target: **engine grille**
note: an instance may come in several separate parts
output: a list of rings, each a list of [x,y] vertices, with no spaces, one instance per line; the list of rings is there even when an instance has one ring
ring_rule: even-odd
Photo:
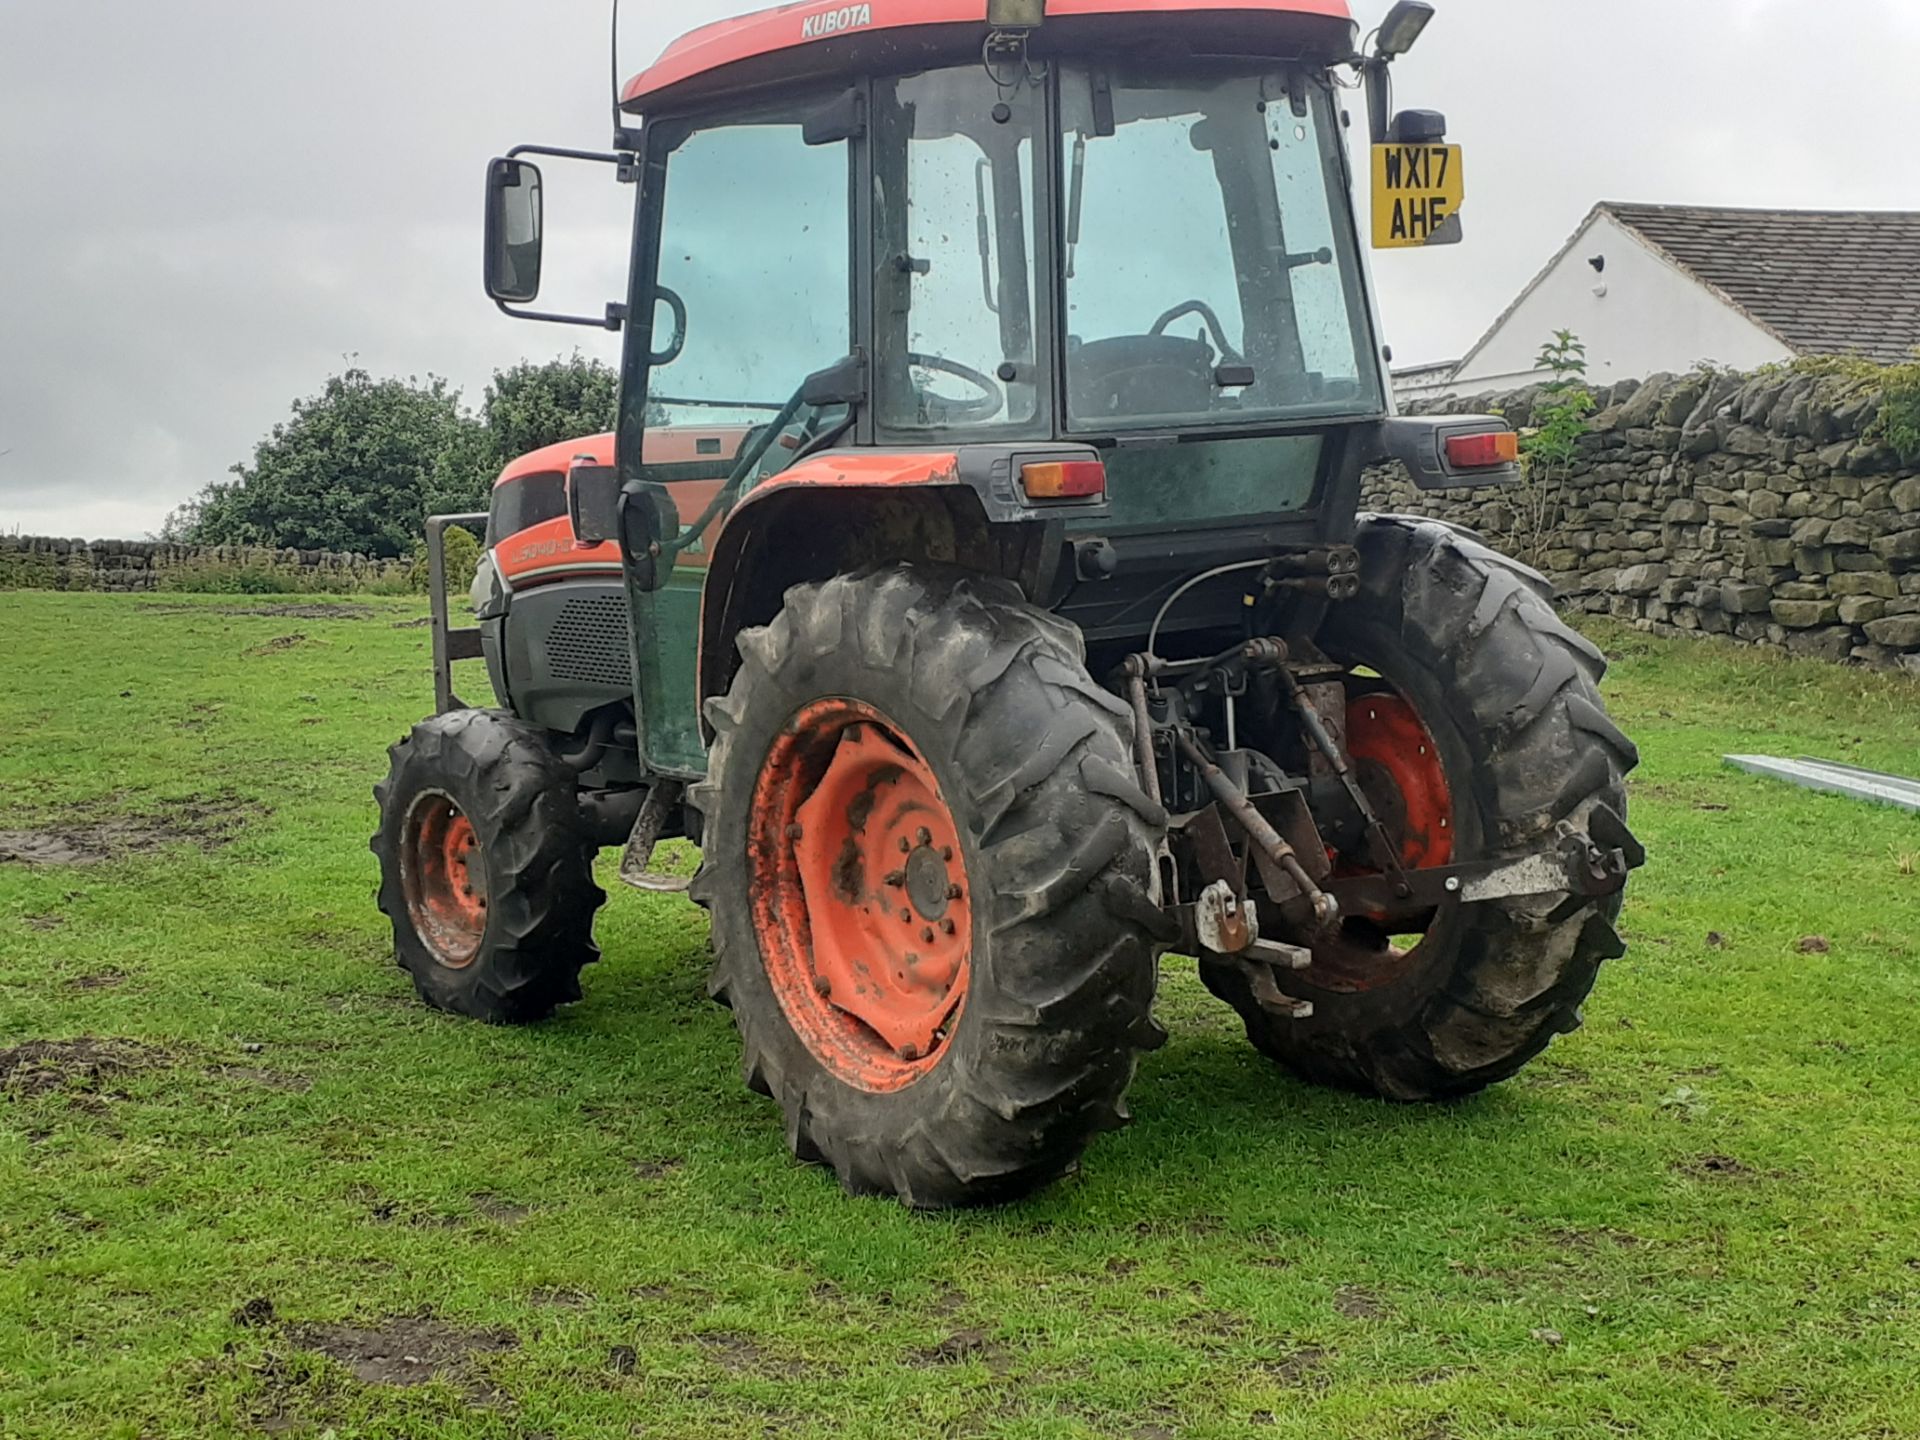
[[[627,603],[623,594],[613,593],[568,598],[549,632],[547,643],[548,664],[556,679],[632,688]]]

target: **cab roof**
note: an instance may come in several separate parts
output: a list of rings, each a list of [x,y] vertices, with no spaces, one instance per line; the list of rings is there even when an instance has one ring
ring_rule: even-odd
[[[621,106],[632,112],[783,82],[836,76],[844,80],[889,63],[911,65],[930,52],[975,53],[985,37],[987,0],[805,0],[700,27],[672,43],[655,63],[626,85]],[[1357,37],[1348,0],[1047,0],[1047,21],[1037,36],[1086,44],[1103,38],[1175,34],[1209,42],[1229,37],[1234,48],[1213,53],[1259,54],[1262,39],[1309,41],[1332,60],[1343,45],[1350,52]]]

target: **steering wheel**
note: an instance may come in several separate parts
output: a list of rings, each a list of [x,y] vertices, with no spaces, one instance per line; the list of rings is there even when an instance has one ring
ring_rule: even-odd
[[[1236,366],[1244,364],[1244,360],[1227,338],[1223,324],[1214,309],[1204,301],[1196,299],[1184,302],[1167,311],[1155,321],[1149,333],[1154,336],[1164,335],[1168,327],[1176,321],[1188,315],[1198,314],[1208,327],[1223,363]]]
[[[992,420],[1000,414],[1006,403],[1006,394],[1000,383],[986,373],[945,357],[920,353],[909,353],[906,358],[908,367],[939,372],[960,380],[982,392],[977,398],[953,402],[941,396],[923,394],[923,403],[936,402],[942,411],[937,418],[941,424],[977,424]]]

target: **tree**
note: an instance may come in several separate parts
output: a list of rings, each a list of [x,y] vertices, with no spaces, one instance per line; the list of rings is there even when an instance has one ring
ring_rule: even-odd
[[[612,367],[577,353],[542,364],[527,362],[494,373],[477,418],[461,404],[460,394],[440,378],[376,380],[357,367],[329,379],[321,394],[295,402],[292,416],[256,447],[253,464],[232,467],[236,480],[214,483],[168,516],[161,537],[182,542],[348,550],[390,557],[410,554],[429,514],[484,510],[494,481],[503,466],[529,450],[610,430],[615,422],[620,378]]]
[[[485,509],[492,484],[501,469],[523,454],[558,443],[601,433],[614,428],[619,388],[619,375],[612,367],[575,351],[570,357],[542,363],[525,362],[495,373],[482,401],[482,427],[440,458],[430,489],[430,514]]]
[[[480,424],[460,406],[459,393],[437,376],[426,381],[374,378],[354,367],[329,379],[321,393],[295,402],[292,415],[256,446],[252,463],[233,466],[234,482],[216,482],[168,519],[165,534],[201,543],[229,543],[360,552],[388,558],[411,553],[448,454],[473,453]]]
[[[610,431],[615,427],[620,376],[612,367],[575,351],[570,357],[541,364],[526,362],[496,373],[485,393],[481,414],[501,465],[522,454],[552,444]]]

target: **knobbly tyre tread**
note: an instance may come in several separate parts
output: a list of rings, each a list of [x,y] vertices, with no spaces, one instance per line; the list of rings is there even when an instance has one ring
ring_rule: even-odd
[[[1152,857],[1167,816],[1132,780],[1131,712],[1088,677],[1078,630],[1031,606],[1007,582],[929,567],[877,567],[790,589],[778,618],[738,639],[743,664],[729,693],[707,705],[716,737],[708,776],[689,796],[704,818],[704,860],[690,894],[711,912],[715,958],[708,989],[734,1013],[748,1086],[772,1095],[784,1112],[788,1146],[799,1159],[831,1165],[849,1193],[893,1195],[916,1209],[996,1203],[1026,1195],[1071,1171],[1092,1138],[1127,1121],[1123,1100],[1139,1055],[1167,1038],[1151,1017],[1158,954],[1150,928]],[[748,904],[747,809],[772,736],[802,704],[830,693],[871,702],[904,728],[936,772],[968,844],[969,889],[980,898],[969,991],[941,1064],[904,1090],[877,1096],[837,1079],[796,1037],[766,976]]]
[[[496,1024],[526,1024],[546,1018],[560,1005],[581,999],[579,971],[601,955],[592,938],[594,915],[607,896],[592,878],[594,848],[579,829],[575,776],[556,757],[544,730],[501,712],[468,708],[424,720],[390,749],[390,774],[373,788],[382,823],[369,844],[382,869],[377,903],[393,924],[397,963],[410,974],[422,999],[435,1008]],[[440,964],[414,932],[401,882],[399,830],[416,795],[432,788],[446,791],[469,817],[478,835],[488,874],[488,925],[478,957],[457,971]]]
[[[1481,858],[1516,857],[1553,844],[1562,825],[1644,859],[1626,827],[1625,775],[1639,762],[1636,747],[1607,716],[1597,688],[1607,668],[1603,653],[1556,616],[1544,577],[1455,527],[1409,517],[1361,516],[1362,596],[1337,609],[1322,640],[1332,649],[1372,624],[1407,657],[1419,657],[1439,683],[1447,722],[1465,747],[1466,775],[1453,775],[1456,812],[1471,795]],[[1517,898],[1462,908],[1443,953],[1384,992],[1346,996],[1285,984],[1315,1002],[1316,1015],[1305,1023],[1280,1020],[1259,1009],[1243,976],[1229,966],[1202,965],[1203,980],[1242,1015],[1254,1046],[1308,1080],[1409,1102],[1467,1095],[1513,1075],[1560,1034],[1575,1029],[1601,963],[1625,953],[1616,928],[1622,897],[1581,904],[1568,897]],[[1395,681],[1384,655],[1366,659]]]

